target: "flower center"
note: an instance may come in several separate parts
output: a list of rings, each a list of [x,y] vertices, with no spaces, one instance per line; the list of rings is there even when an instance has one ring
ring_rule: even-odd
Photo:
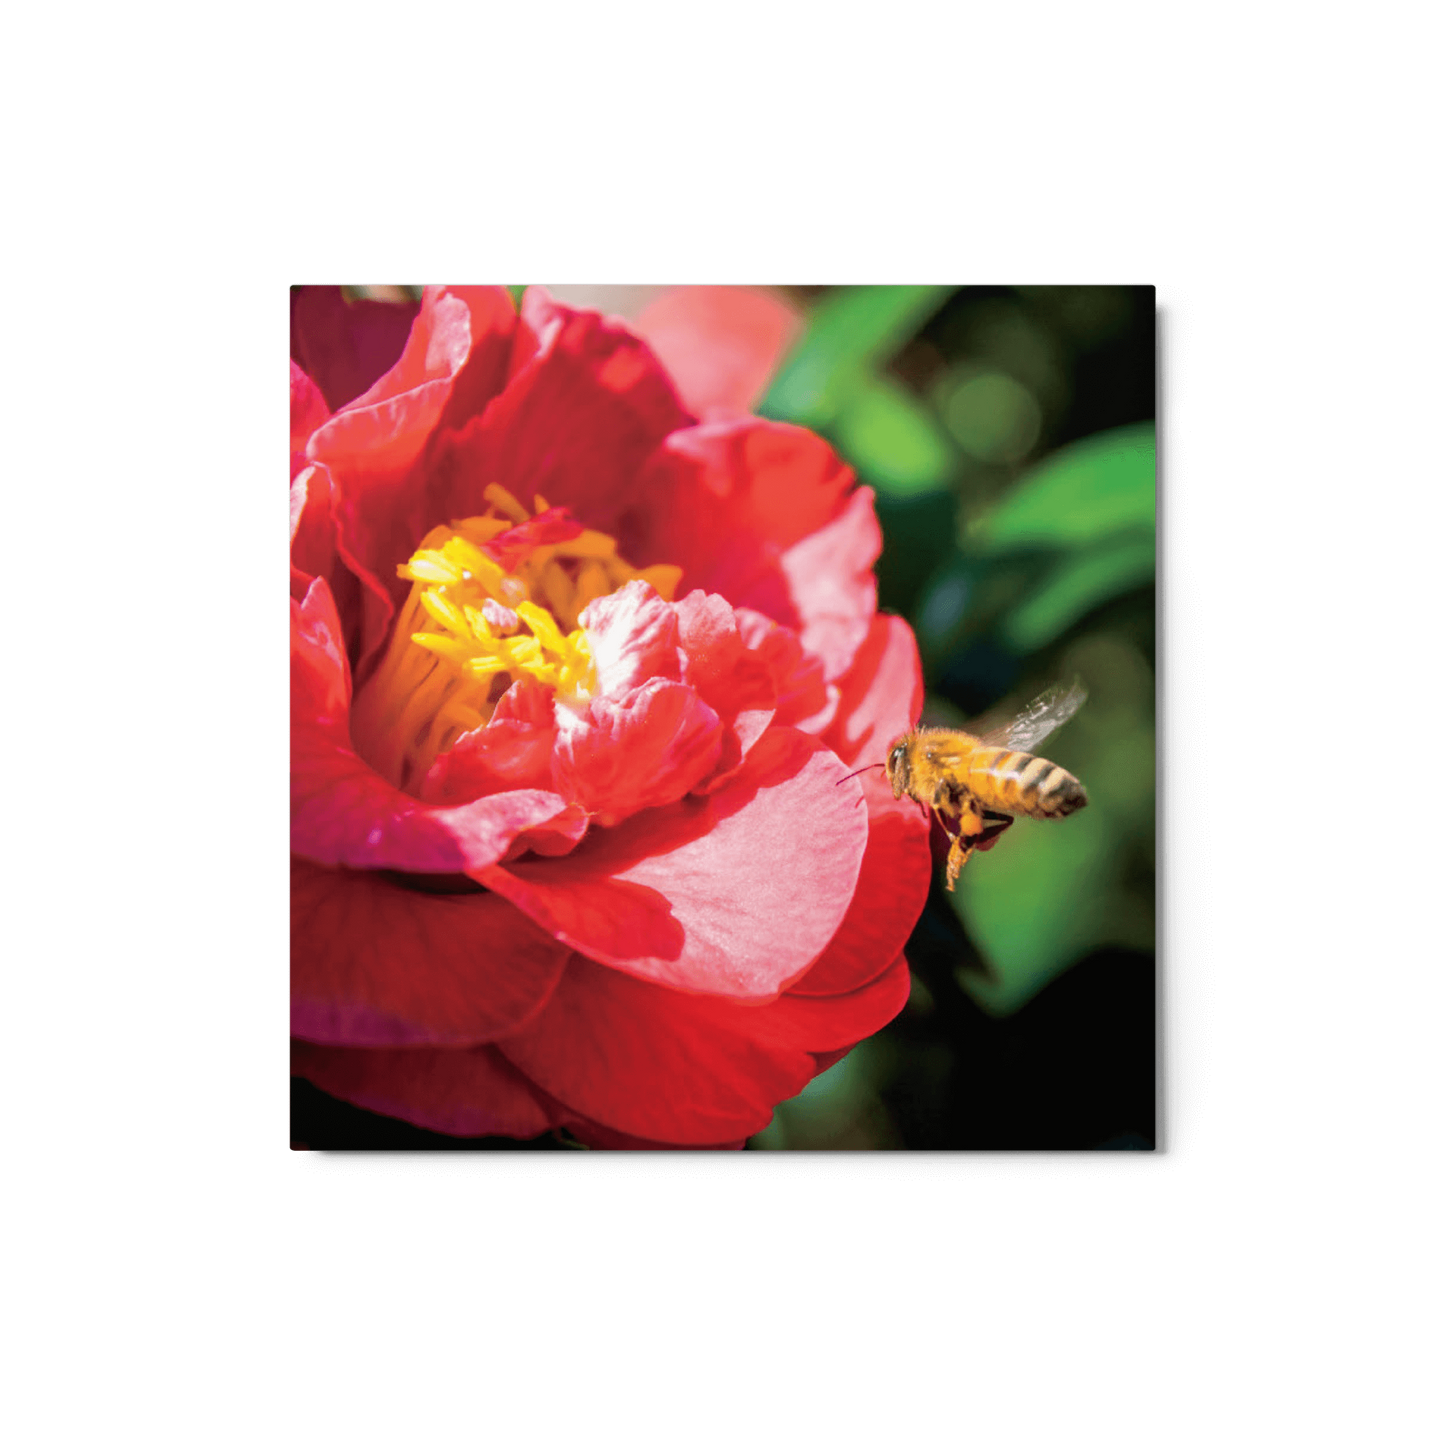
[[[395,785],[416,795],[432,763],[464,733],[485,725],[511,683],[527,677],[548,687],[567,705],[584,708],[597,685],[588,640],[577,619],[588,604],[640,576],[670,601],[682,570],[669,564],[636,570],[619,556],[614,538],[582,527],[565,511],[535,497],[536,515],[530,515],[506,490],[495,484],[485,488],[488,513],[433,529],[397,574],[413,583],[381,662],[354,699],[351,736],[359,753]]]

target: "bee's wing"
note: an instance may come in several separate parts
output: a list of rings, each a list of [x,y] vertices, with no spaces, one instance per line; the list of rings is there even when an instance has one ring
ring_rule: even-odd
[[[1005,747],[1018,751],[1030,752],[1049,735],[1074,715],[1086,700],[1087,691],[1077,679],[1072,685],[1056,684],[1040,695],[1012,720],[978,735],[981,745],[996,747]]]

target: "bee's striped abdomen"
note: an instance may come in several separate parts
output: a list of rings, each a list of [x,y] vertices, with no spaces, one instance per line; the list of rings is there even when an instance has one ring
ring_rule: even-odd
[[[966,777],[967,786],[987,808],[1013,815],[1022,815],[1038,819],[1061,818],[1085,805],[1087,798],[1079,781],[1064,769],[1046,759],[1028,753],[999,748],[979,748],[971,757]]]

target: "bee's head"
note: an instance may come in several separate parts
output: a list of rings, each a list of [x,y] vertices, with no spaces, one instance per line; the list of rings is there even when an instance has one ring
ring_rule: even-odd
[[[899,738],[891,748],[887,757],[886,770],[895,798],[899,798],[906,791],[911,775],[907,744],[906,738]]]

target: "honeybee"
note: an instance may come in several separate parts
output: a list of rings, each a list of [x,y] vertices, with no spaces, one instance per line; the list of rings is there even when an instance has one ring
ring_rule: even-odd
[[[947,889],[952,892],[959,873],[973,851],[988,851],[1017,816],[1045,819],[1063,818],[1086,805],[1087,797],[1080,782],[1063,768],[1029,751],[1075,714],[1087,697],[1086,690],[1077,682],[1068,688],[1055,684],[1009,722],[977,735],[958,729],[919,728],[893,741],[883,766],[896,798],[907,795],[933,810],[951,840],[946,867]],[[957,818],[956,829],[949,829],[949,818]]]

